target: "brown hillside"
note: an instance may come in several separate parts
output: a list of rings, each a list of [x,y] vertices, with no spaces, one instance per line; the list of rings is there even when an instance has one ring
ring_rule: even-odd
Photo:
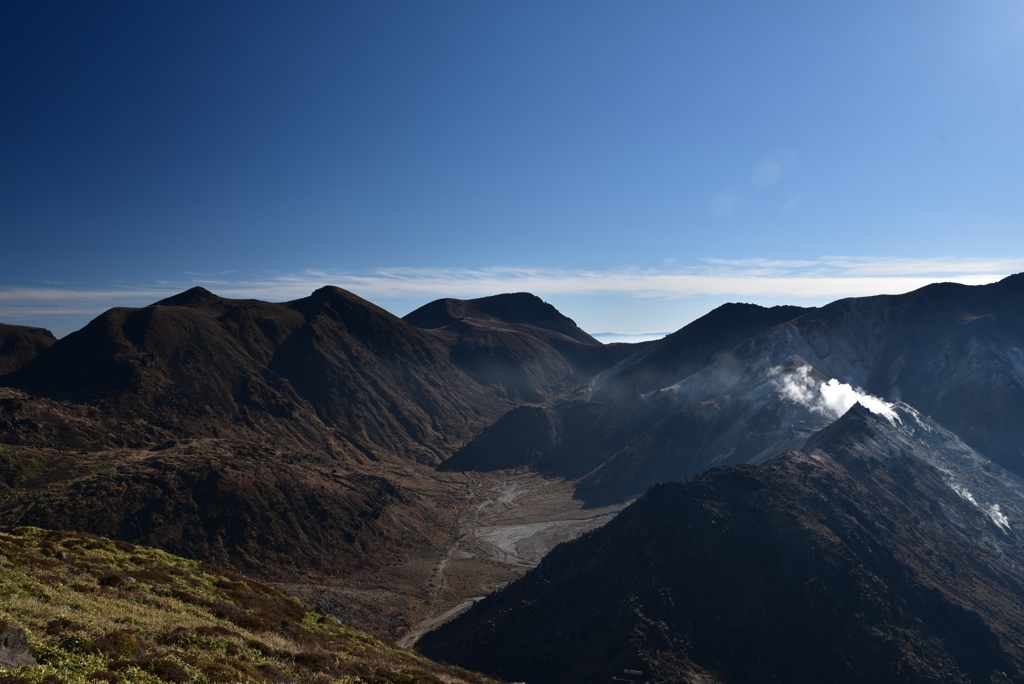
[[[143,435],[139,447],[154,446],[167,432],[179,437],[283,440],[293,445],[378,459],[405,458],[437,464],[506,408],[502,401],[486,392],[450,362],[448,350],[431,337],[372,304],[338,288],[322,288],[309,297],[284,304],[221,298],[197,288],[142,309],[112,309],[61,341],[14,374],[4,378],[4,383],[33,395],[94,405],[105,417],[147,422],[154,430],[152,440]]]
[[[0,376],[15,371],[30,361],[41,352],[55,343],[56,339],[49,330],[35,327],[12,325],[0,323]]]

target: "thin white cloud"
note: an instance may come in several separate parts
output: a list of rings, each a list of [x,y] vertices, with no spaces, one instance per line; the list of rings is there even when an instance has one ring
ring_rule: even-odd
[[[702,260],[708,264],[747,272],[770,269],[781,274],[809,276],[814,275],[826,275],[842,277],[861,276],[892,276],[903,277],[919,275],[952,276],[995,274],[1008,274],[1024,270],[1024,258],[971,258],[959,257],[925,258],[863,257],[847,256],[824,256],[814,260],[784,260],[750,259],[743,260],[709,259]]]
[[[1024,270],[1024,259],[1011,257],[987,259],[967,258],[939,258],[921,259],[877,258],[832,256],[821,258],[828,267],[840,270],[847,274],[868,276],[901,274],[906,275],[924,275],[1010,274]]]
[[[798,194],[784,204],[781,209],[782,213],[788,213],[792,209],[803,199],[804,195],[802,194]]]
[[[705,259],[700,266],[653,269],[571,270],[498,267],[478,269],[434,268],[382,268],[362,273],[309,270],[300,273],[230,280],[223,275],[192,277],[173,282],[162,281],[141,286],[79,287],[0,287],[0,318],[8,319],[22,315],[94,314],[114,306],[142,306],[199,284],[224,297],[286,301],[303,297],[323,285],[337,285],[372,301],[399,299],[468,298],[523,290],[543,296],[602,295],[673,299],[703,296],[752,301],[774,299],[819,301],[845,297],[904,293],[934,282],[947,281],[973,285],[990,283],[1024,269],[1024,259],[938,258],[922,259],[828,256],[815,260]]]
[[[124,299],[134,299],[151,296],[164,297],[174,293],[179,290],[148,286],[131,288],[92,288],[76,290],[68,288],[40,287],[36,288],[24,287],[0,288],[0,302],[27,302],[60,300],[65,302],[86,301],[98,299],[102,299],[114,302]]]

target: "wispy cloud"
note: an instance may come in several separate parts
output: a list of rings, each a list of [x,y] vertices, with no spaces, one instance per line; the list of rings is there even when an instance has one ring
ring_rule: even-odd
[[[324,284],[343,287],[373,301],[485,296],[502,292],[527,291],[543,296],[578,295],[607,295],[673,299],[704,296],[751,300],[780,299],[799,301],[906,292],[940,280],[978,285],[993,282],[1011,273],[1024,270],[1024,259],[941,258],[917,259],[874,257],[825,256],[815,260],[705,259],[695,266],[648,269],[573,270],[499,267],[478,269],[436,268],[381,268],[361,273],[309,270],[294,274],[239,278],[227,273],[212,275],[187,274],[181,281],[163,281],[136,286],[58,286],[0,288],[0,318],[48,315],[95,314],[113,306],[142,306],[199,284],[225,297],[287,301],[305,296]]]

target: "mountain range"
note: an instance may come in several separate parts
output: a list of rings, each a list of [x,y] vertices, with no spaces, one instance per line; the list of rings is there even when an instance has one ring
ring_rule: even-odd
[[[832,379],[865,393],[893,401],[903,400],[938,421],[987,457],[1019,475],[1024,474],[1024,395],[1024,276],[1018,274],[988,286],[932,285],[905,295],[847,299],[816,309],[727,304],[596,376],[574,395],[545,406],[543,416],[530,407],[510,411],[442,466],[470,470],[530,466],[544,472],[582,480],[577,495],[594,504],[633,498],[655,483],[691,477],[713,466],[761,461],[787,448],[795,448],[811,433],[839,416],[819,395],[816,386]]]
[[[342,289],[322,288],[306,298],[280,304],[222,298],[198,287],[141,309],[112,309],[59,342],[40,329],[3,326],[0,334],[0,524],[81,530],[205,560],[325,598],[318,608],[383,635],[397,637],[418,623],[437,627],[418,643],[424,653],[500,677],[536,682],[608,680],[719,682],[788,681],[1013,681],[1023,679],[1021,617],[1024,505],[1024,273],[986,286],[932,285],[910,293],[841,300],[820,308],[727,304],[658,341],[602,345],[541,299],[525,293],[432,302],[401,319]],[[556,547],[533,569],[505,552],[517,538],[560,529],[524,505],[571,506],[570,494],[584,508],[631,505],[606,525]],[[480,513],[496,510],[522,521],[488,533]],[[516,482],[547,482],[560,495],[523,495]],[[497,487],[494,499],[479,499],[484,479]],[[478,600],[476,606],[446,625],[443,621]]]
[[[435,475],[434,467],[526,396],[540,402],[567,388],[591,366],[615,362],[629,345],[602,346],[543,301],[526,293],[465,302],[458,321],[439,320],[428,306],[411,316],[435,316],[420,329],[340,288],[322,288],[306,298],[281,304],[222,298],[198,287],[144,308],[114,308],[56,343],[38,330],[10,326],[3,360],[11,370],[0,381],[0,523],[97,533],[244,570],[266,580],[352,586],[396,593],[390,613],[371,600],[349,606],[346,617],[362,626],[397,636],[419,616],[436,555],[450,544],[471,478]],[[483,582],[507,580],[504,566],[484,572]]]

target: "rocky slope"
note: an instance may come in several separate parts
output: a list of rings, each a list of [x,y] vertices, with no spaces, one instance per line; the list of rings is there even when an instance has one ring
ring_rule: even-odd
[[[818,309],[724,305],[646,350],[607,369],[572,396],[546,406],[543,414],[521,408],[510,412],[463,449],[444,468],[467,470],[529,465],[544,473],[584,479],[578,493],[590,503],[603,504],[636,496],[654,483],[689,477],[715,465],[758,462],[795,444],[836,416],[818,392],[820,385],[834,379],[852,392],[905,401],[955,432],[981,453],[1014,472],[1024,475],[1024,423],[1017,419],[1024,411],[1024,274],[987,286],[933,285],[908,294],[842,300]]]
[[[409,557],[429,556],[446,544],[456,522],[453,507],[460,503],[462,488],[458,483],[432,483],[427,472],[420,475],[427,485],[402,472],[371,474],[360,469],[340,469],[245,443],[199,439],[157,451],[70,453],[52,449],[0,446],[0,522],[54,529],[81,528],[125,541],[158,547],[190,558],[203,559],[277,581],[319,580],[375,574]]]
[[[999,682],[1024,680],[1022,549],[1021,482],[909,407],[898,405],[891,415],[877,414],[857,405],[836,422],[813,436],[800,452],[790,451],[760,465],[717,468],[694,480],[657,486],[605,527],[555,549],[537,569],[418,643],[424,654],[533,683],[605,681],[632,669],[643,673],[640,680],[680,682]]]

